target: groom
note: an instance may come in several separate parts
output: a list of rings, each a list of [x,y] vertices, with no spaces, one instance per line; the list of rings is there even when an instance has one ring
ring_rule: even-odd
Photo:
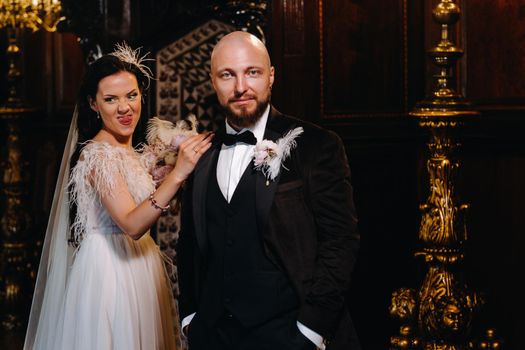
[[[217,133],[214,146],[202,157],[186,187],[182,218],[182,229],[177,248],[182,326],[188,338],[190,350],[313,350],[317,348],[331,350],[359,350],[360,346],[347,309],[346,296],[359,244],[359,236],[346,155],[340,139],[333,133],[291,117],[284,116],[270,105],[271,88],[274,81],[274,71],[264,44],[253,35],[243,32],[233,32],[222,38],[214,48],[211,58],[211,79],[219,101],[226,114],[225,130]],[[259,167],[253,166],[257,141],[265,160],[259,157]],[[262,140],[270,140],[270,153],[260,146]],[[291,151],[288,157],[280,153],[287,146]],[[271,170],[268,166],[270,158],[275,164]],[[292,130],[295,135],[284,138]]]

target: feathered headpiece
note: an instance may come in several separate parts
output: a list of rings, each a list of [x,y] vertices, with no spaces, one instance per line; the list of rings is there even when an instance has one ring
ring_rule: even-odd
[[[148,88],[151,79],[153,79],[153,74],[151,70],[145,63],[147,61],[154,61],[154,59],[148,58],[149,52],[141,56],[140,53],[140,47],[134,50],[125,42],[121,43],[117,43],[115,46],[115,50],[109,54],[119,59],[124,62],[131,64],[135,66],[143,73],[147,80],[147,84],[146,88]]]

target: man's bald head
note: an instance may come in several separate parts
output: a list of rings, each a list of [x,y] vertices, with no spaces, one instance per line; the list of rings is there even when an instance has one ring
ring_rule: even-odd
[[[241,50],[253,50],[259,54],[266,60],[268,68],[271,66],[270,56],[269,55],[266,47],[261,40],[252,34],[241,31],[236,31],[228,34],[221,38],[214,48],[211,55],[211,60],[212,72],[213,70],[215,61],[226,51],[231,52]]]

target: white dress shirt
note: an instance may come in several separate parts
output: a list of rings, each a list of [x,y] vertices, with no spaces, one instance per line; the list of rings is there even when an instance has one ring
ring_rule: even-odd
[[[254,153],[255,149],[255,145],[241,143],[237,143],[229,146],[223,144],[218,158],[216,174],[219,187],[224,197],[229,203],[242,176],[248,165],[253,162]],[[263,140],[266,125],[269,113],[270,107],[269,104],[262,116],[252,128],[245,128],[237,132],[226,121],[226,133],[231,134],[240,134],[247,130],[251,131],[254,135],[258,142]]]
[[[229,146],[223,144],[219,154],[216,174],[219,187],[225,199],[229,203],[242,176],[247,167],[253,161],[255,146],[243,143],[238,143],[233,145]],[[270,109],[269,104],[262,116],[252,128],[245,128],[237,132],[225,121],[227,134],[235,134],[250,130],[254,135],[258,142],[263,140],[266,125]],[[301,333],[320,349],[325,350],[325,347],[322,336],[297,321],[297,326]],[[189,325],[195,314],[194,312],[183,319],[181,327],[183,329]]]

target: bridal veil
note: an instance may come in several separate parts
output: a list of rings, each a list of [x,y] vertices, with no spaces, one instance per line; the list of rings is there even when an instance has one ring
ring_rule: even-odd
[[[44,349],[53,349],[53,343],[57,329],[61,329],[59,323],[70,266],[75,248],[68,245],[68,240],[70,228],[69,217],[69,196],[68,187],[70,168],[70,159],[75,149],[78,135],[77,126],[78,111],[75,109],[66,142],[58,176],[43,246],[27,329],[23,350]]]

